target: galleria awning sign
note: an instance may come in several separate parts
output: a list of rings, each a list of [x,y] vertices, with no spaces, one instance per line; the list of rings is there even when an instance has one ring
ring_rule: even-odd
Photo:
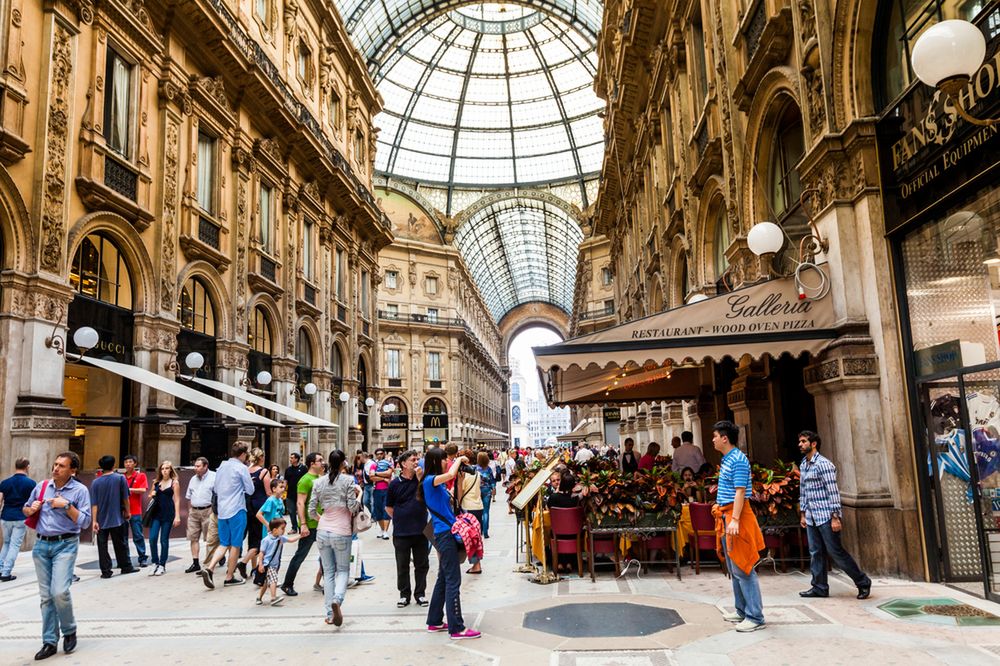
[[[790,278],[768,281],[553,345],[533,349],[547,399],[553,405],[627,403],[648,400],[686,399],[697,397],[702,383],[700,375],[705,359],[740,358],[747,354],[757,359],[766,353],[776,357],[786,353],[795,356],[805,353],[816,354],[837,335],[832,299],[829,295],[821,299],[800,299],[794,280]]]

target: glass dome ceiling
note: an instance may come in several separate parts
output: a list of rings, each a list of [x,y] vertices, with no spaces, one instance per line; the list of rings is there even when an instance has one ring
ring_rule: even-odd
[[[456,232],[455,244],[465,259],[487,305],[497,322],[510,310],[521,304],[538,301],[552,303],[568,313],[572,312],[574,289],[574,271],[582,232],[574,219],[561,208],[548,202],[515,197],[495,203],[472,215]]]
[[[386,175],[451,186],[508,187],[579,181],[585,206],[584,180],[599,173],[604,150],[603,125],[597,114],[604,106],[592,89],[597,67],[594,38],[601,24],[601,0],[537,0],[515,4],[420,0],[338,0],[338,5],[356,47],[362,52],[386,105],[376,120],[379,133],[375,168]]]

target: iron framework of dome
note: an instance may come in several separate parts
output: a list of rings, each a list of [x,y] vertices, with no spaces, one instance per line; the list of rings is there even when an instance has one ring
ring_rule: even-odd
[[[576,263],[578,246],[582,239],[582,231],[567,212],[552,203],[528,199],[505,199],[476,213],[456,232],[455,244],[464,257],[486,303],[497,322],[508,312],[520,304],[538,301],[554,304],[568,313],[572,311],[574,286],[573,268]]]
[[[604,107],[592,89],[597,64],[594,46],[602,15],[601,0],[537,0],[515,4],[420,0],[338,0],[338,6],[354,44],[361,52],[385,101],[385,110],[376,118],[379,134],[375,168],[387,176],[455,187],[511,187],[579,181],[584,207],[588,204],[583,182],[599,172],[604,149],[602,120],[596,114]]]

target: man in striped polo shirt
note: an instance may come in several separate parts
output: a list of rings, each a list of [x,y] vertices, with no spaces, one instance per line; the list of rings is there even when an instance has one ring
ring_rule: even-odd
[[[763,605],[758,577],[754,568],[759,558],[759,551],[764,548],[763,536],[747,499],[747,494],[752,491],[751,468],[746,455],[737,447],[739,430],[733,422],[724,420],[713,424],[713,446],[722,454],[715,510],[717,536],[731,575],[735,601],[735,613],[728,613],[723,616],[727,621],[737,623],[736,630],[740,632],[752,632],[764,627]]]
[[[826,566],[826,554],[830,555],[834,561],[854,582],[858,590],[857,598],[863,600],[870,596],[871,580],[860,568],[852,557],[843,547],[840,540],[842,508],[834,463],[817,452],[821,444],[820,436],[815,431],[805,430],[798,435],[799,448],[804,457],[800,465],[800,496],[801,526],[807,530],[812,578],[810,589],[799,593],[803,597],[827,597],[829,593]]]

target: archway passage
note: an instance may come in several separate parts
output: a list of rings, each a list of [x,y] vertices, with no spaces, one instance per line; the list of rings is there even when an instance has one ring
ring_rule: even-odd
[[[491,313],[498,322],[517,305],[534,302],[549,303],[567,313],[572,311],[575,269],[579,245],[583,237],[581,229],[565,210],[548,202],[513,198],[502,200],[479,211],[469,218],[456,233],[455,243],[469,267]]]
[[[539,379],[532,347],[558,344],[564,337],[550,325],[540,325],[536,322],[525,321],[516,331],[507,348],[508,361],[511,372],[508,415],[511,426],[511,444],[516,447],[541,447],[555,444],[557,437],[571,430],[571,414],[568,408],[549,408]]]

